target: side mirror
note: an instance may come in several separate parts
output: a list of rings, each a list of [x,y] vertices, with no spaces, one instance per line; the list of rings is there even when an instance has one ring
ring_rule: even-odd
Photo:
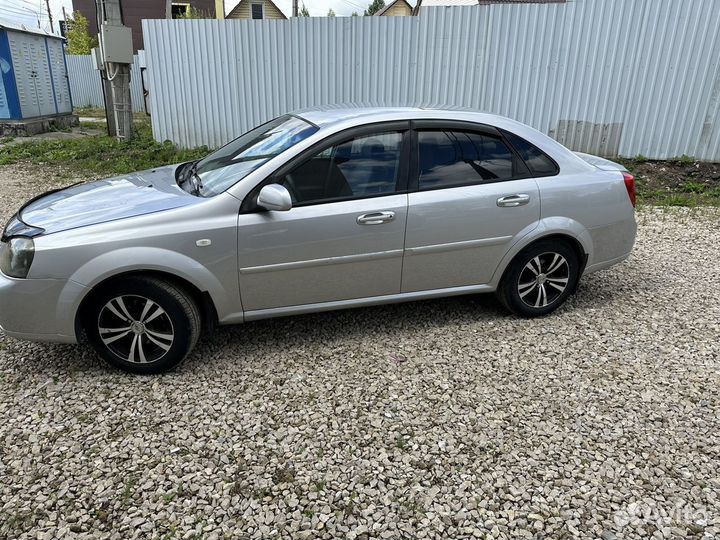
[[[292,200],[289,191],[284,187],[278,184],[268,184],[261,189],[258,195],[257,201],[257,205],[268,210],[279,211],[289,211],[292,207]]]

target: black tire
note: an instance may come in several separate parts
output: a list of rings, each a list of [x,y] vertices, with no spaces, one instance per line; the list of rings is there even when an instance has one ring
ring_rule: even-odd
[[[172,369],[183,361],[196,344],[201,330],[201,317],[197,306],[190,295],[182,289],[163,280],[151,277],[133,276],[113,282],[95,293],[84,313],[83,324],[88,340],[102,358],[119,369],[137,374],[156,374]]]
[[[529,318],[547,315],[563,304],[576,286],[579,276],[580,267],[577,254],[567,241],[559,240],[540,240],[521,251],[508,266],[496,292],[499,301],[510,311],[519,316]]]

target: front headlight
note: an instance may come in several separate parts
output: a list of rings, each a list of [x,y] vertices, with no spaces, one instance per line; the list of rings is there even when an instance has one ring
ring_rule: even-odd
[[[34,242],[31,238],[23,237],[14,237],[5,242],[0,242],[0,271],[7,276],[17,278],[26,278],[29,272],[34,256],[35,249]]]

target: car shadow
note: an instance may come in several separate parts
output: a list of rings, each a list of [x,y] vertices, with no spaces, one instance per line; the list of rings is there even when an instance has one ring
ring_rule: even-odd
[[[470,325],[482,325],[483,321],[495,324],[518,320],[516,316],[506,311],[493,294],[477,294],[325,312],[248,322],[241,325],[219,327],[212,336],[203,338],[184,369],[193,369],[200,364],[225,355],[231,350],[240,355],[243,350],[256,351],[273,351],[274,356],[283,356],[309,344],[340,345],[371,341],[378,343],[398,340],[398,334],[404,332],[411,333],[424,332],[442,335],[443,328],[453,329]],[[555,313],[559,315],[611,305],[623,292],[614,286],[605,291],[607,284],[602,280],[594,280],[580,285],[582,289]]]
[[[190,372],[227,355],[248,358],[242,351],[274,351],[278,353],[290,353],[301,344],[337,344],[347,341],[397,339],[398,332],[428,331],[477,323],[504,321],[516,318],[501,306],[493,294],[476,294],[341,310],[255,321],[239,325],[218,327],[212,335],[203,337],[180,369],[182,373]],[[73,373],[81,371],[86,375],[106,376],[110,373],[121,374],[100,360],[88,344],[77,346],[22,342],[0,335],[0,353],[13,364],[12,369],[19,373],[47,372],[49,377],[59,373]],[[617,298],[632,292],[632,283],[628,284],[622,273],[609,271],[588,276],[581,281],[579,292],[555,313],[560,315],[590,309],[596,310],[612,304]],[[652,282],[645,281],[645,286],[656,287]],[[632,281],[637,285],[637,275]]]
[[[479,319],[492,319],[509,316],[492,294],[479,294],[348,309],[254,321],[237,326],[221,327],[216,331],[230,335],[241,334],[244,341],[256,339],[258,345],[266,343],[270,338],[276,346],[286,342],[292,345],[295,338],[321,338],[325,341],[330,341],[340,338],[377,337],[403,329],[438,328],[450,325],[455,326],[475,322]]]

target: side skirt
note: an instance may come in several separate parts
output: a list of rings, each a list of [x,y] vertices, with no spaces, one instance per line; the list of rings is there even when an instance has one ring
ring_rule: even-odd
[[[494,292],[494,288],[489,285],[473,285],[467,286],[439,289],[379,296],[356,299],[274,308],[250,311],[245,312],[244,317],[245,322],[256,320],[318,312],[404,302],[422,300],[435,298],[480,293]]]

